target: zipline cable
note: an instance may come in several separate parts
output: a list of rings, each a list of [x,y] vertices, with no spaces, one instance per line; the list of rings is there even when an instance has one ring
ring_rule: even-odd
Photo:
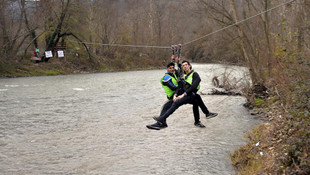
[[[67,41],[73,42],[82,43],[90,45],[102,45],[106,46],[119,47],[128,47],[143,48],[156,48],[163,49],[170,48],[172,47],[164,46],[157,46],[141,45],[132,45],[116,44],[110,44],[96,43],[82,42],[70,40]]]
[[[190,41],[183,44],[183,46],[187,45],[202,39],[214,34],[222,31],[239,24],[249,20],[263,14],[271,11],[288,4],[292,3],[297,0],[291,0],[287,2],[286,2],[274,7],[267,10],[259,13],[250,17],[237,22],[233,24],[227,26],[215,31],[200,37],[196,39]],[[112,44],[94,43],[84,42],[68,40],[71,42],[75,42],[82,43],[90,45],[100,45],[116,47],[127,47],[144,48],[155,48],[164,49],[171,48],[171,46],[158,46],[140,45],[134,45],[116,44]]]
[[[277,6],[262,12],[250,17],[237,22],[233,24],[229,25],[225,27],[210,33],[198,38],[191,41],[187,42],[183,44],[184,46],[192,43],[199,40],[214,34],[229,28],[233,26],[237,25],[253,18],[268,12],[278,8],[285,5],[289,4],[297,0],[292,0],[290,1],[289,1],[285,3],[281,4]]]

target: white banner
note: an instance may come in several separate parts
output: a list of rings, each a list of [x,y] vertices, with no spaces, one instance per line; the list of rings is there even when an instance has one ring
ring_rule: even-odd
[[[53,57],[52,51],[45,51],[45,57],[48,58]]]
[[[64,57],[64,51],[60,50],[58,52],[57,50],[58,57]]]

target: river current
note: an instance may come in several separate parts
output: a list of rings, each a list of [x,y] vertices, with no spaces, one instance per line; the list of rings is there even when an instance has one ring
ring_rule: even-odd
[[[210,111],[220,113],[217,117],[210,119],[205,119],[201,110],[201,121],[207,128],[201,128],[195,127],[191,104],[182,106],[167,119],[168,127],[159,131],[146,129],[146,125],[156,122],[151,117],[159,115],[162,105],[166,102],[166,97],[159,80],[164,74],[166,70],[155,70],[69,75],[0,79],[0,174],[106,174],[111,175],[144,174],[212,174],[225,175],[236,174],[228,156],[234,149],[245,143],[244,134],[259,123],[242,105],[247,101],[244,97],[238,96],[201,95],[206,105]],[[206,94],[213,88],[211,80],[214,75],[221,75],[227,68],[222,65],[212,64],[193,64],[193,68],[198,72],[202,80],[200,91]],[[242,77],[246,69],[239,67],[228,67],[237,78]]]

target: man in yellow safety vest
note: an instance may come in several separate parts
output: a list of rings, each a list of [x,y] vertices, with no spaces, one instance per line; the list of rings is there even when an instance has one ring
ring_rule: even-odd
[[[174,93],[173,98],[173,102],[169,109],[164,111],[164,113],[162,112],[159,117],[154,117],[154,119],[158,122],[152,125],[148,125],[146,126],[150,129],[158,129],[156,130],[162,129],[168,126],[166,122],[166,119],[178,108],[182,105],[187,104],[193,104],[193,109],[195,122],[194,125],[202,128],[205,127],[200,121],[199,110],[199,106],[206,116],[207,119],[217,116],[217,113],[213,113],[209,111],[203,102],[200,96],[197,92],[200,88],[200,82],[201,80],[198,73],[193,71],[189,62],[187,61],[183,61],[182,63],[182,67],[186,74],[183,75],[184,80],[183,89],[181,89],[185,92],[181,95],[178,95],[178,93]],[[181,83],[183,82],[178,82]]]

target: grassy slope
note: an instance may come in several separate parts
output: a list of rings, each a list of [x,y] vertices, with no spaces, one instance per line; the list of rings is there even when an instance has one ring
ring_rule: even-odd
[[[47,62],[34,63],[28,60],[16,61],[1,61],[0,68],[0,77],[21,77],[28,76],[51,75],[69,74],[78,73],[99,72],[122,71],[161,68],[162,63],[156,60],[144,58],[132,58],[124,59],[104,60],[93,62],[86,59],[73,59],[67,58],[66,61],[56,58],[54,58]]]

